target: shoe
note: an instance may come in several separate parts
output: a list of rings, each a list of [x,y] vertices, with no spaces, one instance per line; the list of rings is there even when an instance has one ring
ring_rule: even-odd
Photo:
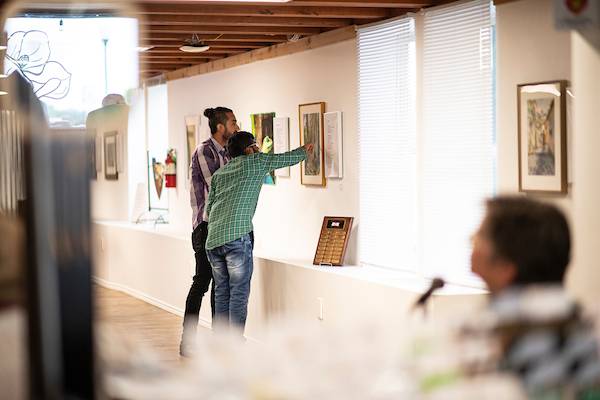
[[[179,352],[180,356],[188,358],[193,358],[196,354],[196,347],[194,344],[183,341],[180,343]]]

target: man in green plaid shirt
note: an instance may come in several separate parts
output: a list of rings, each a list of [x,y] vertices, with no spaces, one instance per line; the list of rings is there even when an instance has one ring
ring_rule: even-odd
[[[247,132],[239,132],[229,140],[228,150],[232,160],[213,175],[206,210],[208,218],[208,235],[206,245],[207,254],[213,270],[213,283],[215,287],[215,325],[230,325],[240,328],[242,333],[245,325],[253,264],[253,243],[249,234],[253,231],[252,219],[254,215],[265,175],[276,169],[290,166],[305,160],[308,153],[312,153],[313,145],[309,144],[289,152],[278,154],[269,154],[261,153],[252,134]]]

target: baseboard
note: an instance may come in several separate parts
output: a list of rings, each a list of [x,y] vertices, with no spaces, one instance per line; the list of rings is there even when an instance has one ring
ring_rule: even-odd
[[[176,315],[183,317],[184,311],[182,308],[175,307],[168,303],[162,301],[130,287],[129,286],[113,282],[97,277],[92,277],[93,282],[99,285],[112,290],[116,290],[124,293],[143,301]],[[200,316],[198,323],[204,327],[211,329],[211,322],[201,317]]]

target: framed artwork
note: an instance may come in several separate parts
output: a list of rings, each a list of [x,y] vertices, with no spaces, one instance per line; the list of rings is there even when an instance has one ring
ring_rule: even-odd
[[[343,178],[343,154],[342,131],[342,114],[339,110],[334,112],[329,112],[324,114],[325,146],[324,145],[325,157],[325,173],[327,178]]]
[[[89,167],[90,179],[97,180],[98,170],[97,164],[101,163],[101,159],[97,157],[97,150],[96,129],[87,129],[88,145],[88,157]]]
[[[117,138],[118,134],[117,131],[113,131],[104,133],[104,160],[105,180],[118,180],[117,153],[117,146],[118,142]]]
[[[519,191],[524,192],[553,193],[567,193],[567,141],[566,94],[567,80],[521,84],[517,86],[518,112]]]
[[[274,111],[270,113],[251,114],[251,132],[255,137],[258,145],[262,153],[274,153],[274,127],[273,122],[275,115]],[[264,184],[275,184],[275,172],[273,171],[265,177]]]
[[[197,115],[185,116],[186,141],[187,155],[186,162],[187,160],[188,178],[189,179],[191,161],[193,153],[197,147],[198,141],[198,133],[200,122],[200,117]]]
[[[289,136],[289,117],[277,117],[273,119],[274,139],[274,153],[284,153],[290,151]],[[275,175],[278,177],[290,177],[290,167],[286,167],[275,170]]]
[[[300,146],[310,143],[314,144],[314,150],[311,156],[301,163],[301,183],[305,185],[310,185],[325,186],[324,155],[324,138],[323,119],[325,108],[325,102],[319,102],[299,105],[299,122]]]
[[[168,198],[170,196],[162,196],[163,189],[165,186],[165,164],[160,160],[163,158],[148,151],[147,156],[148,183],[147,187],[148,205],[148,210],[167,211],[169,207]]]

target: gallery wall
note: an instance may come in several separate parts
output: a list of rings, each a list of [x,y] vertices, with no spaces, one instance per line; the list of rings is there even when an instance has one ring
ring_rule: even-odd
[[[519,187],[518,152],[517,84],[557,80],[571,80],[571,48],[569,31],[555,31],[552,3],[545,0],[525,0],[498,5],[496,9],[497,73],[496,77],[497,95],[496,111],[497,125],[497,161],[498,193],[516,193]],[[569,195],[547,195],[535,197],[554,202],[570,216],[572,211],[572,193],[569,187]]]
[[[201,115],[206,107],[225,106],[233,110],[243,130],[251,131],[250,114],[275,112],[277,117],[289,117],[291,150],[299,145],[298,104],[325,101],[326,111],[343,111],[344,179],[328,179],[326,187],[300,185],[300,166],[292,166],[290,177],[278,177],[276,184],[263,186],[254,221],[257,254],[275,258],[312,260],[324,216],[355,216],[355,228],[359,226],[358,213],[357,88],[356,42],[352,40],[321,48],[200,76],[168,82],[169,120],[169,146],[177,149],[182,161],[186,150],[184,122],[186,115]],[[169,190],[170,222],[176,232],[191,232],[191,211],[187,186],[182,178],[187,176],[187,164],[178,162],[179,187],[175,190]],[[347,264],[357,264],[356,247],[357,229],[353,229],[346,259]],[[201,135],[204,141],[209,135],[207,119],[202,116]]]
[[[127,105],[119,104],[105,106],[89,113],[86,123],[87,132],[94,131],[98,138],[97,143],[97,165],[100,164],[100,170],[97,174],[97,179],[91,182],[91,216],[95,220],[135,221],[147,208],[147,193],[146,189],[147,175],[146,163],[145,116],[142,90],[135,90],[130,93]],[[116,180],[107,180],[105,176],[104,133],[112,131],[118,132],[120,149],[123,153],[119,160],[123,165],[119,167],[119,172]]]
[[[598,298],[598,282],[600,282],[600,269],[597,264],[600,259],[600,249],[598,237],[600,230],[600,179],[600,158],[597,153],[600,148],[600,81],[599,77],[600,65],[600,27],[592,31],[587,31],[584,35],[572,33],[572,53],[573,85],[577,103],[574,114],[574,129],[575,135],[573,139],[575,164],[574,177],[574,208],[573,219],[574,259],[567,281],[570,291],[583,301],[596,315],[600,316],[600,302]]]
[[[384,276],[379,283],[368,279],[366,271],[353,277],[348,267],[338,274],[310,266],[323,215],[358,216],[358,169],[356,121],[357,86],[356,43],[352,40],[322,48],[168,83],[169,146],[178,149],[179,160],[185,159],[185,116],[201,114],[205,107],[224,105],[233,109],[244,130],[250,130],[250,114],[268,112],[290,117],[290,140],[292,148],[298,145],[298,104],[319,101],[327,102],[327,111],[342,111],[344,115],[344,179],[329,180],[325,188],[301,186],[298,166],[292,168],[290,178],[279,178],[276,185],[263,187],[254,223],[257,240],[255,268],[248,325],[250,335],[258,335],[265,323],[280,314],[316,320],[319,298],[324,299],[329,317],[336,321],[369,313],[394,316],[413,299],[420,287],[408,284],[390,285]],[[558,79],[571,79],[571,33],[554,31],[551,3],[540,0],[530,0],[498,5],[497,10],[497,88],[498,188],[500,193],[516,193],[518,185],[516,84]],[[94,241],[98,263],[105,267],[102,279],[174,312],[181,313],[193,271],[193,254],[189,241],[191,222],[186,165],[180,161],[178,165],[178,189],[168,189],[171,224],[151,233],[151,238],[137,227],[98,225]],[[591,303],[596,296],[593,287],[598,277],[594,264],[599,256],[595,239],[600,228],[600,219],[594,206],[600,199],[597,184],[598,157],[588,149],[597,148],[595,139],[588,135],[586,140],[574,136],[576,153],[571,159],[576,191],[565,196],[535,196],[559,205],[571,217],[574,213],[573,229],[579,241],[570,290]],[[598,90],[593,87],[591,66],[598,66],[598,53],[576,40],[578,52],[579,88],[587,87],[583,100],[598,105]],[[473,305],[483,296],[450,296],[437,301],[439,310],[455,311],[457,307]],[[586,115],[580,107],[575,129],[580,132],[593,131],[598,117],[589,108]],[[346,261],[349,265],[358,263],[355,228]],[[202,307],[201,318],[206,324],[210,318],[210,307]],[[202,138],[208,137],[207,119],[202,119]]]
[[[120,172],[117,180],[109,180],[105,179],[104,133],[115,131],[119,134],[124,144],[124,150],[127,150],[129,106],[125,105],[110,105],[93,111],[89,113],[86,123],[87,131],[94,131],[98,137],[97,144],[99,148],[96,154],[98,155],[96,162],[101,164],[101,170],[97,175],[97,179],[91,182],[91,214],[93,219],[116,220],[127,220],[129,216],[129,203],[128,168],[126,167]]]

